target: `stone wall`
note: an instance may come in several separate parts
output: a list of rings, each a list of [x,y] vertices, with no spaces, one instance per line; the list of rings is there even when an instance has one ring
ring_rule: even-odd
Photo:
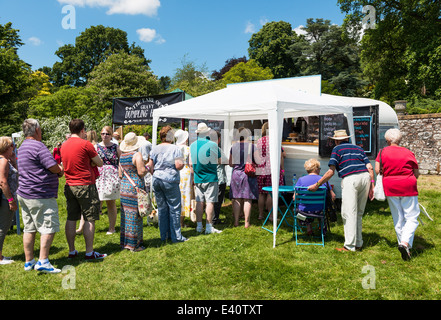
[[[441,113],[435,114],[409,115],[398,115],[400,129],[403,135],[401,146],[406,147],[414,153],[419,164],[421,174],[440,174],[441,168]]]

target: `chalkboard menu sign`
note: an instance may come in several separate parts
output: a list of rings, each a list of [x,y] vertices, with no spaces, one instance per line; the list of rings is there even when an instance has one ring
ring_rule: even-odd
[[[197,137],[196,130],[198,126],[199,123],[204,122],[210,128],[216,131],[221,131],[224,127],[224,122],[222,121],[208,120],[189,120],[188,130],[189,134],[189,145],[195,141],[196,141]]]
[[[353,116],[355,136],[355,143],[361,147],[362,147],[368,157],[376,157],[378,145],[379,129],[379,124],[378,115],[379,105],[374,106],[360,107],[354,108]],[[333,139],[328,138],[333,136],[335,130],[345,129],[349,133],[347,118],[342,114],[338,114],[334,115],[330,115],[320,116],[319,123],[320,132],[319,141],[319,155],[322,157],[329,157],[335,144]]]

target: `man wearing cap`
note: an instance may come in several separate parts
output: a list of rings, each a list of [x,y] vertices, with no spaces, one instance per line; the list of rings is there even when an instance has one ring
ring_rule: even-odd
[[[332,151],[330,160],[328,164],[329,169],[317,183],[307,188],[312,191],[315,191],[332,177],[337,169],[339,177],[342,178],[341,186],[342,192],[342,204],[341,211],[344,227],[345,240],[343,248],[337,248],[338,251],[353,251],[361,249],[363,244],[362,235],[362,220],[368,196],[373,200],[374,178],[373,168],[363,149],[360,147],[349,143],[350,136],[347,135],[346,130],[338,130],[334,132],[334,136],[330,138],[334,140],[336,145]]]
[[[202,232],[202,218],[205,204],[205,209],[207,222],[205,232],[206,234],[213,233],[218,233],[222,232],[212,226],[214,214],[214,205],[217,201],[218,197],[218,186],[217,165],[221,155],[217,143],[217,135],[215,131],[210,129],[205,123],[199,123],[196,132],[198,136],[197,140],[190,145],[190,163],[194,176],[195,187],[197,232]]]

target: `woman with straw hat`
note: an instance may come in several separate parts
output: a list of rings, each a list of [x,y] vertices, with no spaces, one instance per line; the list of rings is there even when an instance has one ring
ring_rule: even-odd
[[[138,150],[140,146],[144,143],[144,137],[138,137],[135,133],[131,132],[126,135],[121,143],[120,148],[121,152],[120,161],[119,176],[121,179],[120,196],[121,206],[121,223],[120,227],[121,233],[120,240],[120,244],[122,248],[130,250],[134,252],[141,251],[145,249],[142,245],[143,239],[143,219],[138,213],[137,191],[128,177],[135,183],[138,188],[144,189],[144,181],[143,177],[146,175],[147,171],[141,154]]]

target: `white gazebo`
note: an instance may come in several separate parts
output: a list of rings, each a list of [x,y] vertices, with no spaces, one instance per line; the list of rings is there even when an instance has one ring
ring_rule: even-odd
[[[263,81],[237,85],[231,85],[224,89],[158,109],[153,110],[153,133],[152,142],[156,143],[159,118],[167,116],[176,118],[191,119],[213,120],[224,121],[224,129],[228,134],[223,136],[223,150],[229,150],[235,121],[268,119],[270,145],[278,147],[270,149],[270,155],[273,195],[273,246],[276,246],[276,238],[279,186],[279,175],[282,131],[284,118],[314,116],[333,114],[345,114],[348,120],[350,135],[354,135],[353,116],[353,104],[336,96],[322,95],[318,92],[309,93],[284,85],[279,81]]]

